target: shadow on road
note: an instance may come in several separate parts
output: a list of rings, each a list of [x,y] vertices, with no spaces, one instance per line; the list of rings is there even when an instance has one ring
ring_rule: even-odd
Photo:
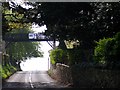
[[[44,88],[34,89],[30,89],[18,88],[13,88],[15,89],[11,88],[13,89],[9,88],[5,88],[7,89],[1,89],[4,90],[74,90],[76,89],[68,88]]]
[[[26,72],[20,71],[22,72],[17,72],[8,79],[6,81],[2,82],[2,90],[61,90],[70,89],[72,89],[67,87],[69,86],[63,85],[62,84],[57,82],[50,78],[46,72],[41,72],[43,71],[37,72]]]
[[[54,83],[43,83],[37,82],[32,84],[33,87],[30,87],[32,86],[28,83],[25,83],[21,82],[23,83],[19,82],[7,82],[3,85],[2,90],[65,90],[66,89],[67,90],[72,88],[65,87],[57,84],[57,85]]]

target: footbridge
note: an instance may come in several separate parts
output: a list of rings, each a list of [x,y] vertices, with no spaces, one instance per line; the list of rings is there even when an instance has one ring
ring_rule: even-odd
[[[4,41],[11,42],[21,42],[34,41],[54,41],[55,39],[48,36],[44,35],[44,33],[10,33],[6,34],[3,38]]]

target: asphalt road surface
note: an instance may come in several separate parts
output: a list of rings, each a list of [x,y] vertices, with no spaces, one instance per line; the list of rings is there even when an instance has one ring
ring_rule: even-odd
[[[54,89],[58,89],[56,90],[60,89],[64,89],[68,87],[62,86],[64,85],[59,84],[48,75],[46,71],[19,71],[17,72],[7,79],[5,84],[3,85],[2,90],[32,90],[30,89],[35,90],[45,90],[49,89],[47,90]]]

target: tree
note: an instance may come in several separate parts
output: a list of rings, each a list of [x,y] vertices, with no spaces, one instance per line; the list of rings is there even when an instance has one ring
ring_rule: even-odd
[[[71,3],[38,3],[40,2],[32,3],[28,3],[30,2],[26,3],[32,6],[32,8],[26,9],[19,5],[15,5],[14,3],[14,7],[13,11],[17,11],[21,14],[24,14],[24,22],[28,22],[35,23],[41,26],[44,25],[48,26],[47,27],[45,34],[51,37],[56,38],[60,41],[61,45],[59,46],[63,48],[65,44],[64,45],[64,40],[70,41],[75,40],[73,41],[77,40],[81,43],[79,44],[82,49],[94,49],[95,44],[95,40],[96,41],[105,37],[111,37],[115,35],[119,30],[120,26],[119,27],[120,19],[120,15],[119,5],[120,3],[111,3],[105,2],[87,3],[89,2],[83,3],[75,3],[77,2]]]
[[[10,44],[8,48],[7,47],[7,52],[10,56],[11,58],[10,59],[10,63],[15,65],[15,64],[17,61],[20,65],[20,62],[28,58],[35,57],[42,57],[43,56],[43,52],[38,50],[39,48],[40,50],[40,43],[36,42],[14,42],[10,43]],[[30,32],[29,28],[25,28],[21,29],[15,29],[8,33],[22,33],[20,32],[25,33],[29,33]]]
[[[13,11],[13,10],[10,6],[8,2],[5,2],[1,5],[3,6],[2,13],[2,33],[3,37],[7,32],[13,31],[11,30],[16,29],[27,27],[28,28],[31,26],[29,25],[33,25],[29,22],[24,22],[24,14],[21,14],[16,11]]]
[[[104,3],[100,2],[102,3],[42,3],[40,7],[42,8],[40,8],[42,12],[41,17],[47,26],[48,30],[45,32],[51,35],[55,33],[56,37],[62,39],[66,39],[70,40],[70,39],[74,40],[75,39],[80,41],[81,45],[87,48],[89,48],[93,47],[94,40],[98,40],[104,37],[111,37],[115,35],[119,30],[120,16],[119,5],[120,3]],[[116,27],[118,28],[115,28]]]
[[[110,37],[114,35],[118,32],[119,28],[119,3],[107,3],[103,2],[89,3],[50,3],[40,3],[36,2],[38,3],[27,3],[33,6],[33,8],[28,9],[27,13],[26,10],[26,9],[20,6],[21,5],[15,7],[14,10],[19,10],[20,12],[25,14],[24,18],[26,18],[26,20],[30,22],[34,22],[40,25],[41,26],[45,24],[47,24],[46,25],[48,29],[46,32],[46,34],[52,37],[56,37],[57,38],[61,41],[66,39],[69,40],[73,40],[75,39],[80,41],[81,43],[81,45],[88,47],[88,46],[93,47],[94,40],[98,40],[101,38],[106,37]],[[115,28],[117,25],[118,29]]]
[[[8,44],[9,48],[6,48],[7,54],[9,54],[10,58],[9,60],[4,60],[4,63],[15,65],[16,65],[16,62],[18,62],[18,66],[20,64],[21,60],[23,60],[29,57],[29,58],[32,57],[41,57],[43,56],[41,51],[38,51],[39,47],[40,48],[39,44],[41,43],[35,42],[22,42],[18,43],[18,42],[13,43],[13,42],[9,44],[9,46]],[[16,11],[14,11],[10,8],[8,3],[3,3],[3,26],[2,24],[3,30],[3,36],[8,33],[30,33],[31,31],[31,25],[33,25],[29,22],[25,22],[23,23],[22,19],[23,20],[24,18],[24,14],[21,14]]]

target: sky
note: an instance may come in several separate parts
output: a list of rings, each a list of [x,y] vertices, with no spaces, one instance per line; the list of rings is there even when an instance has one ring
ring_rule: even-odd
[[[21,63],[21,69],[24,71],[47,71],[50,67],[50,61],[48,60],[49,56],[49,52],[47,52],[53,48],[45,41],[41,41],[40,44],[41,49],[44,53],[44,57],[42,58],[40,57],[28,59],[24,62]],[[35,33],[42,32],[43,32],[47,29],[46,26],[39,27],[38,25],[33,25],[33,27],[32,28]],[[60,42],[56,42],[56,45],[60,44],[58,43]]]
[[[49,55],[48,51],[51,49],[53,49],[47,44],[48,43],[44,41],[43,43],[42,41],[40,47],[41,45],[41,49],[44,53],[44,57],[40,57],[28,59],[27,58],[26,62],[22,62],[21,65],[21,69],[24,71],[40,71],[38,70],[43,71],[47,71],[50,65],[50,62],[48,61]],[[48,63],[49,65],[48,67]]]

